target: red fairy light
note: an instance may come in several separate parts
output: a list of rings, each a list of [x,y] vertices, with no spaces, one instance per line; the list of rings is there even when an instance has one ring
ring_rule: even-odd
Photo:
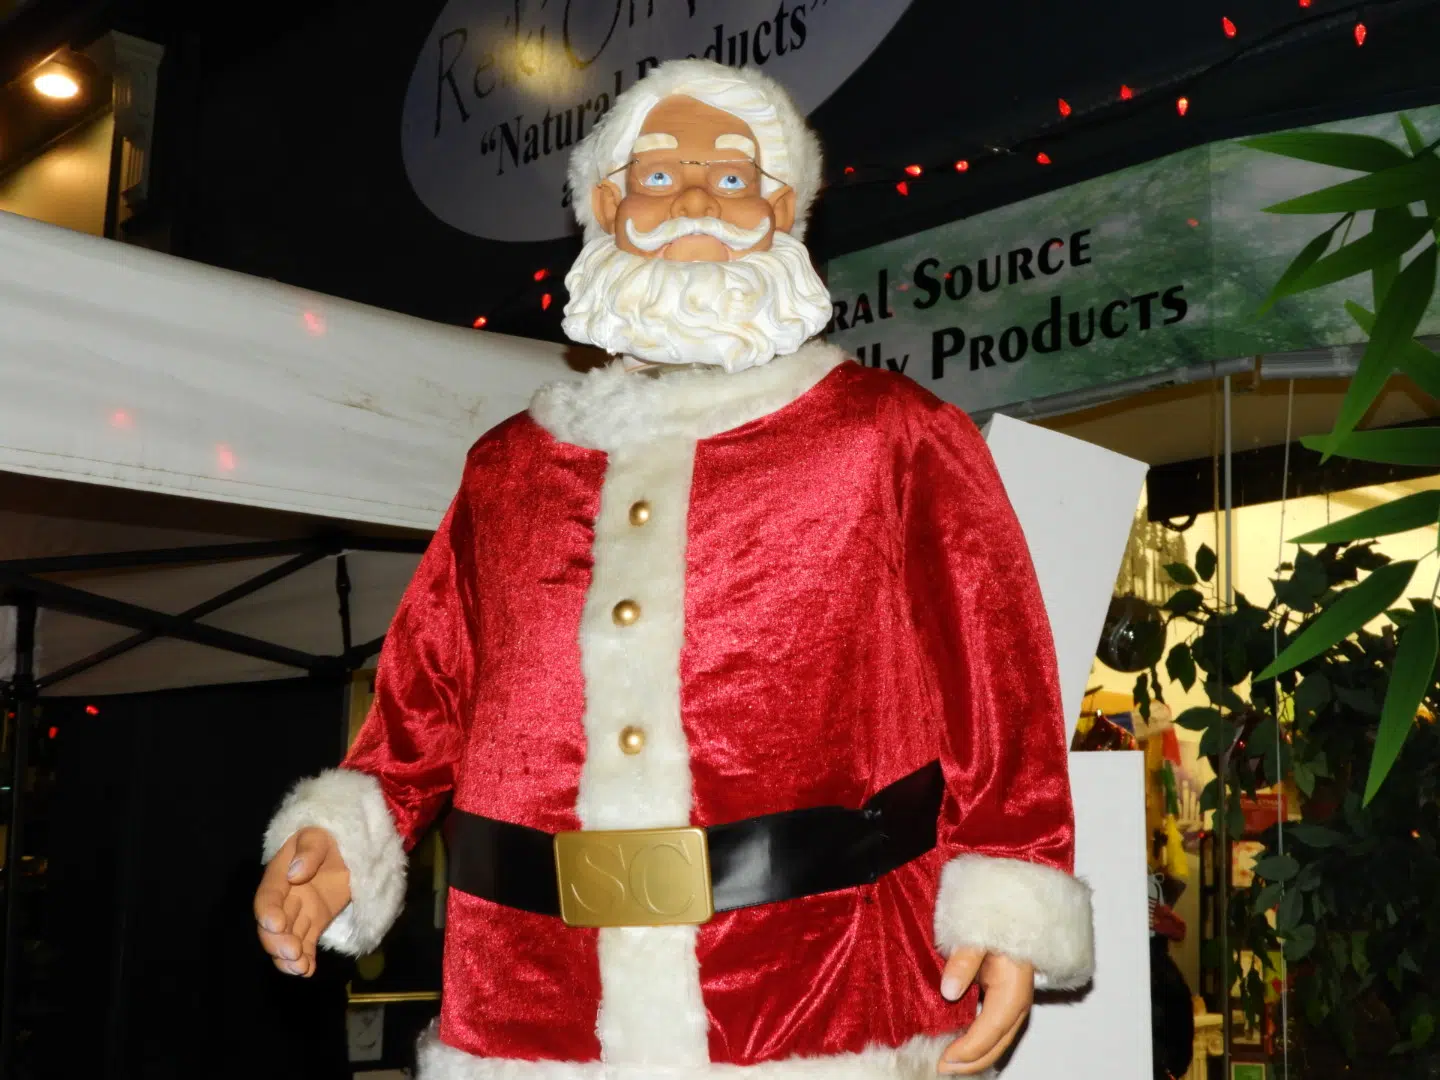
[[[923,171],[922,167],[918,164],[910,164],[905,167],[904,171],[912,177],[919,177]]]
[[[1198,220],[1192,217],[1187,219],[1187,225],[1192,228],[1198,227],[1200,223]]]
[[[1183,117],[1188,111],[1189,105],[1189,101],[1187,97],[1181,96],[1176,100],[1176,108],[1179,115]]]
[[[956,162],[954,167],[957,172],[964,172],[969,170],[970,164],[968,160],[962,159]]]
[[[1131,100],[1134,96],[1134,90],[1127,85],[1122,84],[1119,93],[1121,100]]]
[[[90,716],[98,716],[100,711],[96,705],[92,704],[87,704],[84,709],[85,713]]]
[[[854,174],[855,170],[853,166],[846,165],[843,170],[845,175],[850,175]]]
[[[303,318],[307,331],[313,335],[317,336],[322,335],[325,331],[325,321],[322,315],[313,311],[304,311]]]
[[[1043,151],[1037,154],[1036,159],[1037,162],[1042,165],[1047,165],[1051,164],[1052,160],[1048,154]]]
[[[1312,0],[1299,0],[1299,5],[1302,9],[1304,8],[1308,8],[1311,6]]]
[[[533,275],[533,281],[540,282],[544,280],[549,276],[549,272],[548,268],[542,268],[535,271]]]
[[[223,471],[233,471],[236,467],[236,458],[232,449],[225,445],[221,444],[216,447],[217,466]]]
[[[1365,42],[1367,35],[1367,29],[1364,23],[1357,23],[1354,28],[1354,37],[1357,47],[1362,46]]]
[[[548,310],[553,301],[553,296],[548,292],[542,295],[541,302],[542,310]]]
[[[57,738],[59,729],[57,727],[53,726],[49,728],[48,733],[49,739],[53,740]]]
[[[1068,117],[1072,112],[1072,106],[1063,98],[1058,98],[1058,108],[1059,112],[1062,117]]]
[[[111,414],[111,426],[118,429],[127,430],[133,426],[133,421],[131,416],[126,410],[118,409]]]
[[[1226,37],[1233,38],[1237,36],[1237,28],[1233,21],[1227,17],[1222,17],[1222,28]]]
[[[482,329],[488,324],[488,317],[481,315],[476,318],[472,323],[472,327],[477,330]]]
[[[908,196],[909,192],[908,182],[902,181],[896,184],[896,190],[903,196]]]

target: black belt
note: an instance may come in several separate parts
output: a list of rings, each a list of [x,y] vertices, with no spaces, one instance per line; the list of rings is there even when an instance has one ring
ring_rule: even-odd
[[[803,897],[868,884],[934,848],[944,783],[938,760],[885,787],[858,809],[830,806],[775,813],[700,830],[708,847],[709,877],[714,911],[720,912]],[[547,832],[454,809],[445,823],[449,862],[449,884],[457,890],[506,906],[538,914],[560,916],[561,910],[554,836]]]

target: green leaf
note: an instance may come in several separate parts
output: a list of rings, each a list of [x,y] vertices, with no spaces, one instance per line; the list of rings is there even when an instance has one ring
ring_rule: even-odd
[[[1371,241],[1376,254],[1372,266],[1372,289],[1376,311],[1383,307],[1384,300],[1400,269],[1400,260],[1433,226],[1433,219],[1412,217],[1407,207],[1391,207],[1375,211],[1371,231],[1362,241]]]
[[[1271,855],[1260,859],[1255,863],[1254,873],[1268,882],[1285,882],[1294,877],[1299,871],[1299,864],[1293,856],[1287,855]]]
[[[1440,649],[1434,610],[1420,611],[1400,635],[1366,784],[1363,805],[1368,805],[1393,765],[1415,721],[1419,706],[1434,679],[1435,665]]]
[[[1295,636],[1276,659],[1255,677],[1263,682],[1312,658],[1349,636],[1387,608],[1400,596],[1408,585],[1416,565],[1413,559],[1390,564],[1372,572],[1365,580],[1343,592],[1335,602]]]
[[[1164,606],[1166,610],[1178,615],[1186,615],[1200,609],[1203,604],[1203,597],[1196,589],[1186,588],[1178,591],[1169,598]]]
[[[1165,565],[1164,569],[1171,579],[1182,586],[1192,586],[1196,584],[1197,580],[1195,573],[1185,564],[1177,562]]]
[[[1318,848],[1337,846],[1345,842],[1345,836],[1337,831],[1321,826],[1309,823],[1297,823],[1288,827],[1288,832],[1306,845]]]
[[[1369,933],[1365,932],[1351,933],[1351,946],[1352,964],[1358,974],[1363,978],[1370,971],[1370,965],[1366,949]]]
[[[1256,896],[1252,908],[1253,913],[1258,915],[1263,914],[1279,902],[1284,891],[1283,885],[1276,883],[1267,884]]]
[[[1195,569],[1201,581],[1208,582],[1212,579],[1216,569],[1217,559],[1215,552],[1207,545],[1202,543],[1195,557]]]
[[[1424,466],[1440,466],[1440,426],[1384,429],[1352,433],[1331,444],[1329,436],[1304,437],[1301,441],[1307,448],[1323,452],[1327,450],[1343,458],[1393,464]]]
[[[1389,535],[1435,524],[1440,517],[1440,489],[1416,493],[1349,516],[1295,538],[1291,543],[1340,543]]]
[[[1223,753],[1230,748],[1236,738],[1236,730],[1234,725],[1222,719],[1204,730],[1198,748],[1199,756],[1215,756]]]
[[[1305,275],[1325,253],[1329,246],[1339,222],[1333,227],[1317,236],[1307,243],[1287,267],[1269,294],[1256,311],[1256,316],[1265,314],[1279,299],[1299,291],[1294,288],[1294,283]]]
[[[1313,925],[1302,924],[1297,926],[1287,938],[1284,945],[1284,955],[1288,962],[1296,962],[1302,959],[1312,951],[1316,940],[1316,930]]]
[[[1220,720],[1220,715],[1217,709],[1206,707],[1193,707],[1185,710],[1174,719],[1175,725],[1191,731],[1203,731]]]
[[[1344,213],[1407,205],[1421,200],[1440,183],[1440,159],[1427,157],[1418,159],[1406,159],[1404,163],[1264,208],[1269,213],[1303,214]]]
[[[1376,268],[1383,262],[1393,260],[1398,274],[1400,257],[1409,252],[1429,231],[1432,223],[1428,219],[1412,216],[1404,206],[1376,210],[1372,231],[1315,262],[1288,282],[1276,283],[1275,292],[1280,295],[1291,295],[1328,285]]]
[[[1196,666],[1188,644],[1180,643],[1172,647],[1166,658],[1166,672],[1172,680],[1181,684],[1187,692],[1194,684],[1196,679]]]
[[[1202,790],[1199,802],[1199,809],[1201,814],[1218,809],[1220,802],[1220,787],[1218,778],[1213,777]]]
[[[1410,1040],[1415,1047],[1422,1047],[1428,1044],[1434,1034],[1436,1024],[1434,1015],[1428,1012],[1419,1013],[1412,1021],[1410,1029]]]
[[[1279,906],[1276,919],[1276,929],[1283,935],[1288,934],[1294,930],[1302,917],[1304,912],[1304,895],[1299,889],[1289,891],[1285,894]]]
[[[1377,313],[1369,341],[1343,400],[1334,426],[1328,437],[1331,446],[1352,432],[1376,398],[1398,362],[1396,358],[1405,343],[1411,341],[1434,292],[1436,273],[1436,245],[1429,245],[1402,270],[1390,290],[1383,308]],[[1436,168],[1440,171],[1440,159],[1435,159]],[[1326,451],[1323,458],[1328,459],[1332,451]]]
[[[1277,133],[1241,140],[1242,144],[1256,150],[1356,171],[1373,172],[1408,163],[1410,159],[1405,153],[1385,140],[1373,136],[1333,132],[1298,131]]]
[[[1440,357],[1418,341],[1412,340],[1398,347],[1396,360],[1397,368],[1433,397],[1440,397]],[[1352,301],[1345,301],[1345,307],[1355,321],[1367,335],[1373,332],[1375,315]]]
[[[1425,142],[1421,134],[1407,115],[1400,113],[1399,121],[1405,134],[1412,155],[1418,156],[1425,148]]]

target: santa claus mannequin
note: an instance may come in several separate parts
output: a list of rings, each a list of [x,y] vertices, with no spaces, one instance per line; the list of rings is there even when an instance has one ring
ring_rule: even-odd
[[[284,972],[311,974],[318,945],[356,955],[375,948],[400,909],[407,850],[447,805],[450,879],[441,1017],[420,1048],[420,1077],[522,1080],[672,1080],[707,1076],[871,1080],[985,1072],[1017,1036],[1037,986],[1079,986],[1093,967],[1089,891],[1072,876],[1073,826],[1053,644],[1023,537],[981,437],[966,417],[902,376],[863,368],[814,338],[829,318],[829,298],[800,241],[821,173],[819,146],[786,93],[766,76],[698,61],[672,61],[633,86],[576,149],[570,175],[587,244],[568,278],[567,334],[616,355],[609,368],[541,389],[529,410],[484,435],[470,452],[459,491],[396,614],[380,661],[374,707],[345,764],[294,789],[270,826],[256,911],[262,943]]]

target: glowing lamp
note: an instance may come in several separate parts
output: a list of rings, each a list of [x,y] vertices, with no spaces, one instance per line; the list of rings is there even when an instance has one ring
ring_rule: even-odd
[[[923,171],[922,167],[918,164],[910,164],[905,167],[904,171],[912,177],[919,177]]]
[[[896,184],[896,190],[903,196],[908,196],[909,192],[908,182],[902,181]]]
[[[33,81],[34,89],[43,96],[57,100],[65,100],[73,98],[78,95],[80,89],[78,81],[66,72],[52,70],[39,75]]]
[[[483,315],[476,317],[472,324],[472,327],[477,330],[482,329],[488,324],[488,318]]]
[[[85,713],[90,716],[98,716],[100,711],[97,705],[91,704],[87,704],[84,709]]]
[[[1222,28],[1225,36],[1232,39],[1236,37],[1237,33],[1237,28],[1234,22],[1229,17],[1222,17]]]
[[[548,268],[542,268],[537,270],[536,270],[532,276],[534,281],[539,282],[544,280],[549,276],[549,272]]]
[[[1127,85],[1122,84],[1119,93],[1121,100],[1131,100],[1134,96],[1134,90]]]
[[[1048,165],[1052,163],[1052,160],[1048,154],[1043,151],[1037,154],[1036,159],[1037,163],[1044,165]]]
[[[1354,31],[1354,37],[1357,47],[1362,46],[1365,42],[1367,35],[1367,28],[1363,22],[1355,24]]]
[[[1181,116],[1185,116],[1188,111],[1189,105],[1189,101],[1187,97],[1182,96],[1177,99],[1176,104],[1177,113]]]
[[[548,293],[542,294],[541,303],[542,310],[548,310],[553,301],[552,294]]]
[[[1058,111],[1062,117],[1066,117],[1070,116],[1073,110],[1070,104],[1063,98],[1058,98]]]
[[[954,167],[957,172],[965,172],[969,170],[970,166],[968,160],[963,159],[956,162]]]

